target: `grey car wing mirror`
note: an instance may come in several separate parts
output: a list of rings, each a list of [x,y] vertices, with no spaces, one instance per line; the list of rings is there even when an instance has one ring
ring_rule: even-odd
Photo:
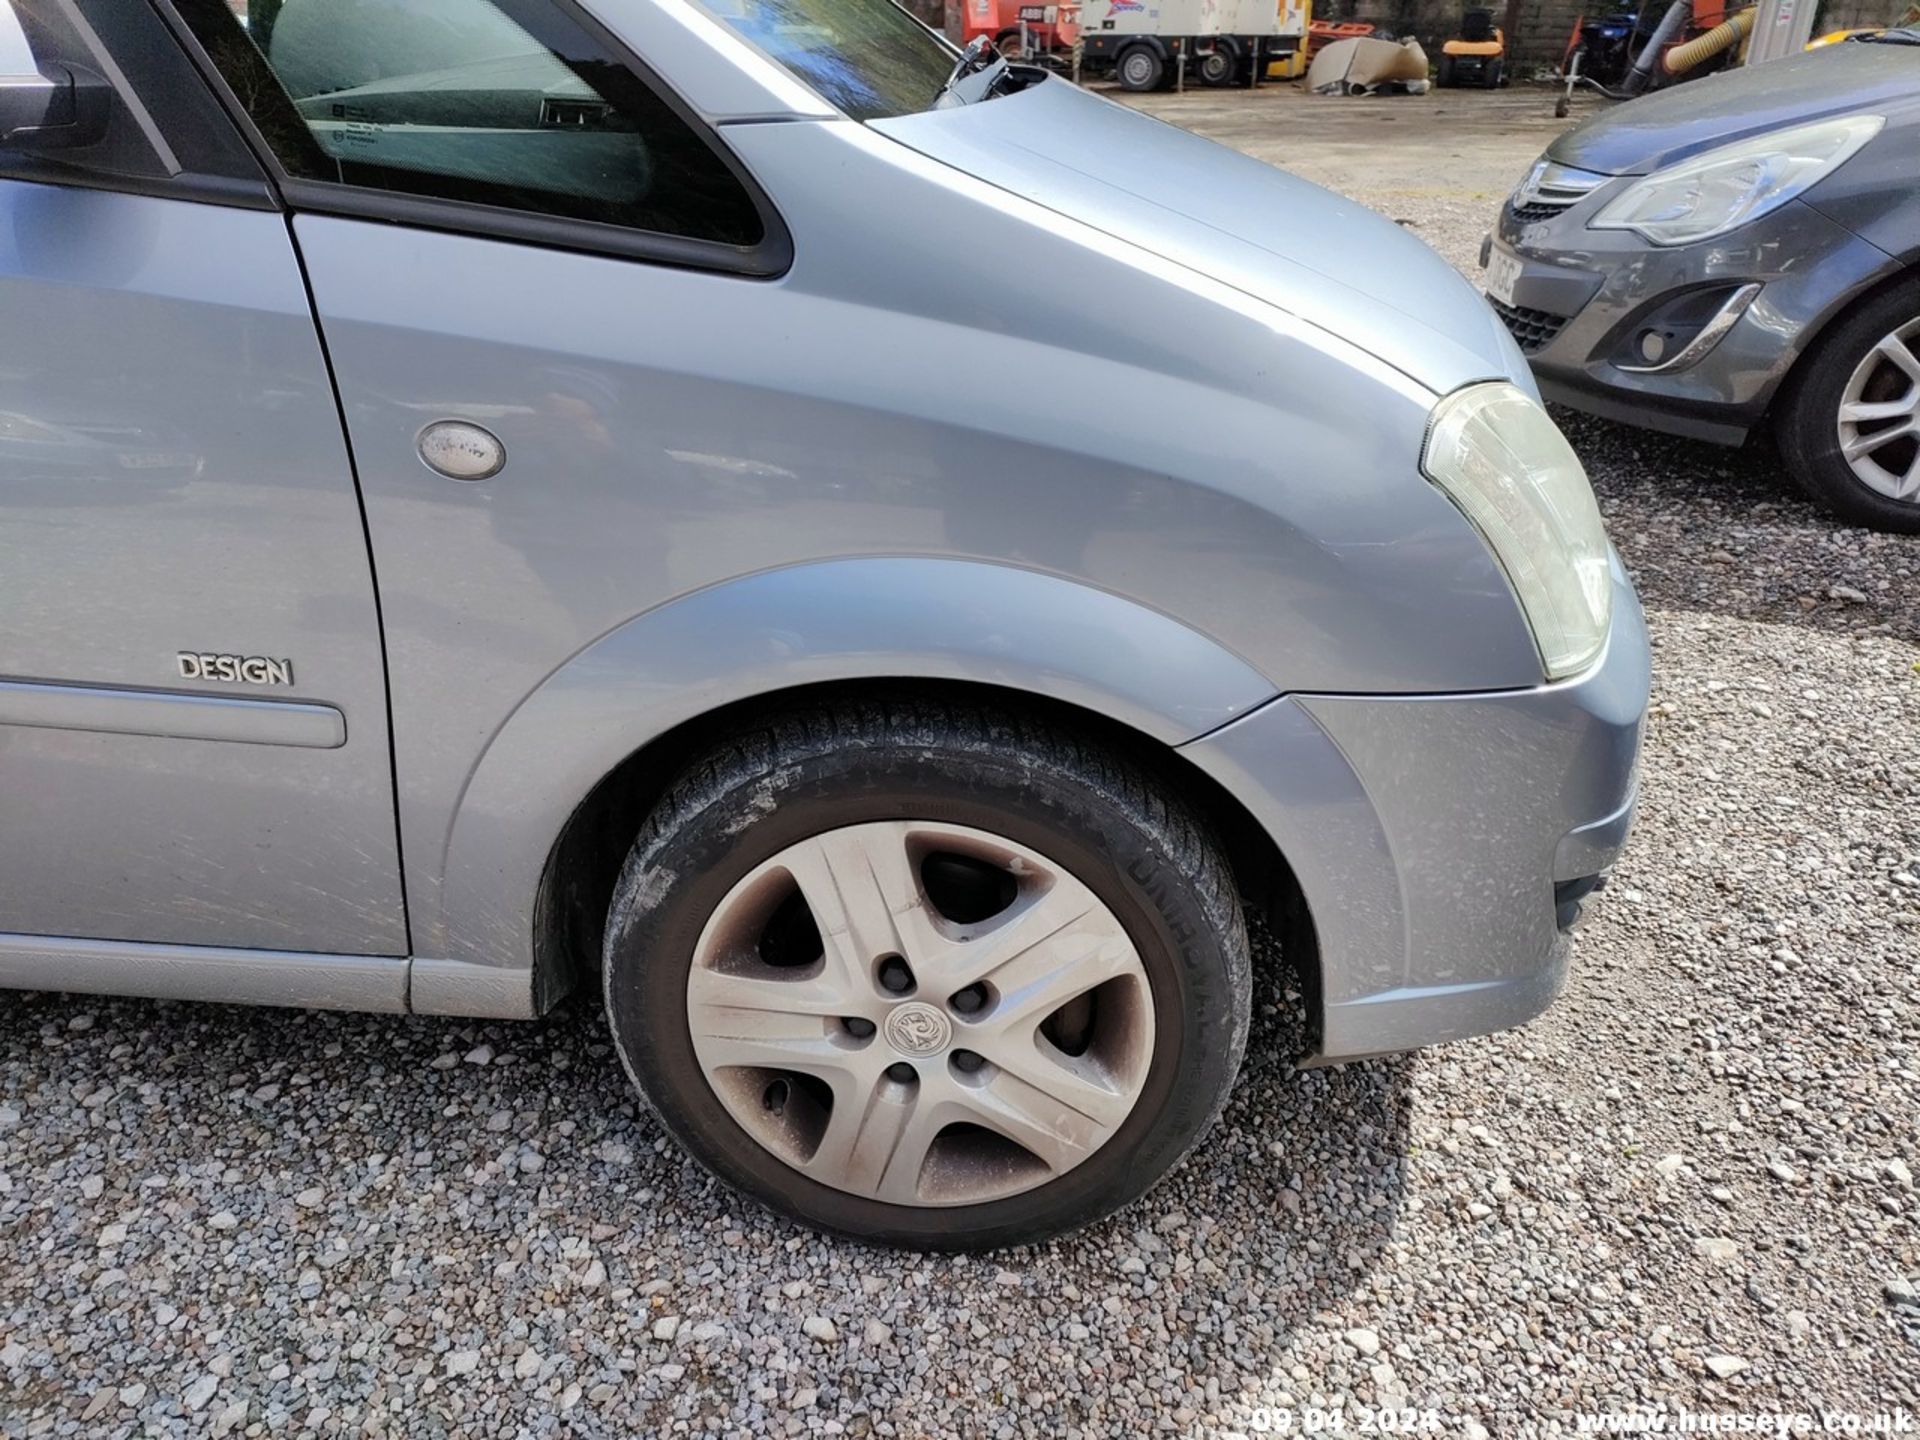
[[[95,143],[106,136],[114,93],[105,78],[80,66],[38,57],[12,4],[0,0],[0,148],[31,151],[81,148]]]

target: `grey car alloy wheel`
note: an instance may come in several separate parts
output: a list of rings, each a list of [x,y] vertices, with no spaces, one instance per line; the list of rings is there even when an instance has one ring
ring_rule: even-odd
[[[1842,393],[1837,419],[1841,453],[1860,482],[1886,498],[1904,502],[1920,502],[1920,321],[1918,317],[1886,335],[1858,362]]]
[[[1141,957],[1117,917],[1091,890],[1043,854],[1008,839],[964,826],[908,820],[843,825],[785,848],[742,877],[717,906],[697,944],[687,983],[687,1014],[695,1055],[716,1096],[750,1138],[804,1175],[840,1190],[895,1204],[926,1206],[970,1204],[1013,1196],[1075,1168],[1114,1134],[1138,1100],[1154,1052],[1154,1006]],[[1006,888],[959,922],[937,907],[921,883],[915,857],[937,853]],[[769,964],[768,934],[797,888],[818,928],[824,953],[806,966]]]

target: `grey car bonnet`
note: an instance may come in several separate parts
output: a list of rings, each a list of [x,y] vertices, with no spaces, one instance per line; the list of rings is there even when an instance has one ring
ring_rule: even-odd
[[[1850,42],[1794,56],[1755,68],[1727,71],[1656,92],[1599,113],[1557,139],[1547,150],[1548,159],[1579,169],[1604,174],[1644,174],[1707,149],[1780,128],[1888,106],[1910,107],[1920,101],[1920,46]]]
[[[1438,394],[1481,379],[1510,378],[1531,388],[1518,349],[1476,292],[1432,249],[1372,211],[1256,160],[1053,78],[1021,92],[978,104],[873,122],[871,128],[961,171],[1232,286],[1251,297],[1341,336]]]

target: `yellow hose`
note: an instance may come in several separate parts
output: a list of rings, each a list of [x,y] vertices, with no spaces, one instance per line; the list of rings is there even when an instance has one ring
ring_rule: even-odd
[[[1751,7],[1740,11],[1722,24],[1686,43],[1668,50],[1661,61],[1666,74],[1679,74],[1724,51],[1750,33],[1755,20],[1755,9]]]

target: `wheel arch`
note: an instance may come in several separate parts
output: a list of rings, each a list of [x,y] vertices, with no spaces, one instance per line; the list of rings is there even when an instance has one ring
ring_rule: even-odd
[[[1813,358],[1836,327],[1844,323],[1859,310],[1900,286],[1920,281],[1920,258],[1895,265],[1844,294],[1801,332],[1796,350],[1788,366],[1768,395],[1762,417],[1754,428],[1770,427],[1776,423],[1801,380],[1811,371]]]
[[[1226,854],[1244,904],[1261,917],[1279,940],[1287,973],[1303,990],[1311,1017],[1319,1014],[1318,941],[1301,886],[1275,841],[1227,787],[1163,742],[1097,711],[1031,692],[978,682],[892,678],[819,682],[742,699],[689,719],[641,747],[609,772],[580,803],[555,841],[541,877],[534,944],[535,992],[556,997],[577,985],[594,988],[605,922],[618,875],[641,825],[674,777],[719,733],[772,714],[858,698],[900,702],[928,698],[998,714],[1018,712],[1091,737],[1105,748],[1124,755],[1199,811]]]
[[[626,622],[564,662],[505,719],[473,770],[447,827],[433,887],[413,897],[419,953],[412,966],[412,1006],[423,1013],[523,1016],[545,1010],[571,981],[570,951],[578,937],[567,916],[593,896],[576,858],[602,852],[615,816],[636,833],[647,788],[717,726],[761,706],[860,685],[966,686],[984,701],[1048,706],[1124,741],[1199,785],[1205,777],[1173,750],[1272,699],[1278,687],[1212,638],[1134,600],[1063,577],[987,562],[919,557],[873,557],[818,562],[750,575],[689,594]]]

